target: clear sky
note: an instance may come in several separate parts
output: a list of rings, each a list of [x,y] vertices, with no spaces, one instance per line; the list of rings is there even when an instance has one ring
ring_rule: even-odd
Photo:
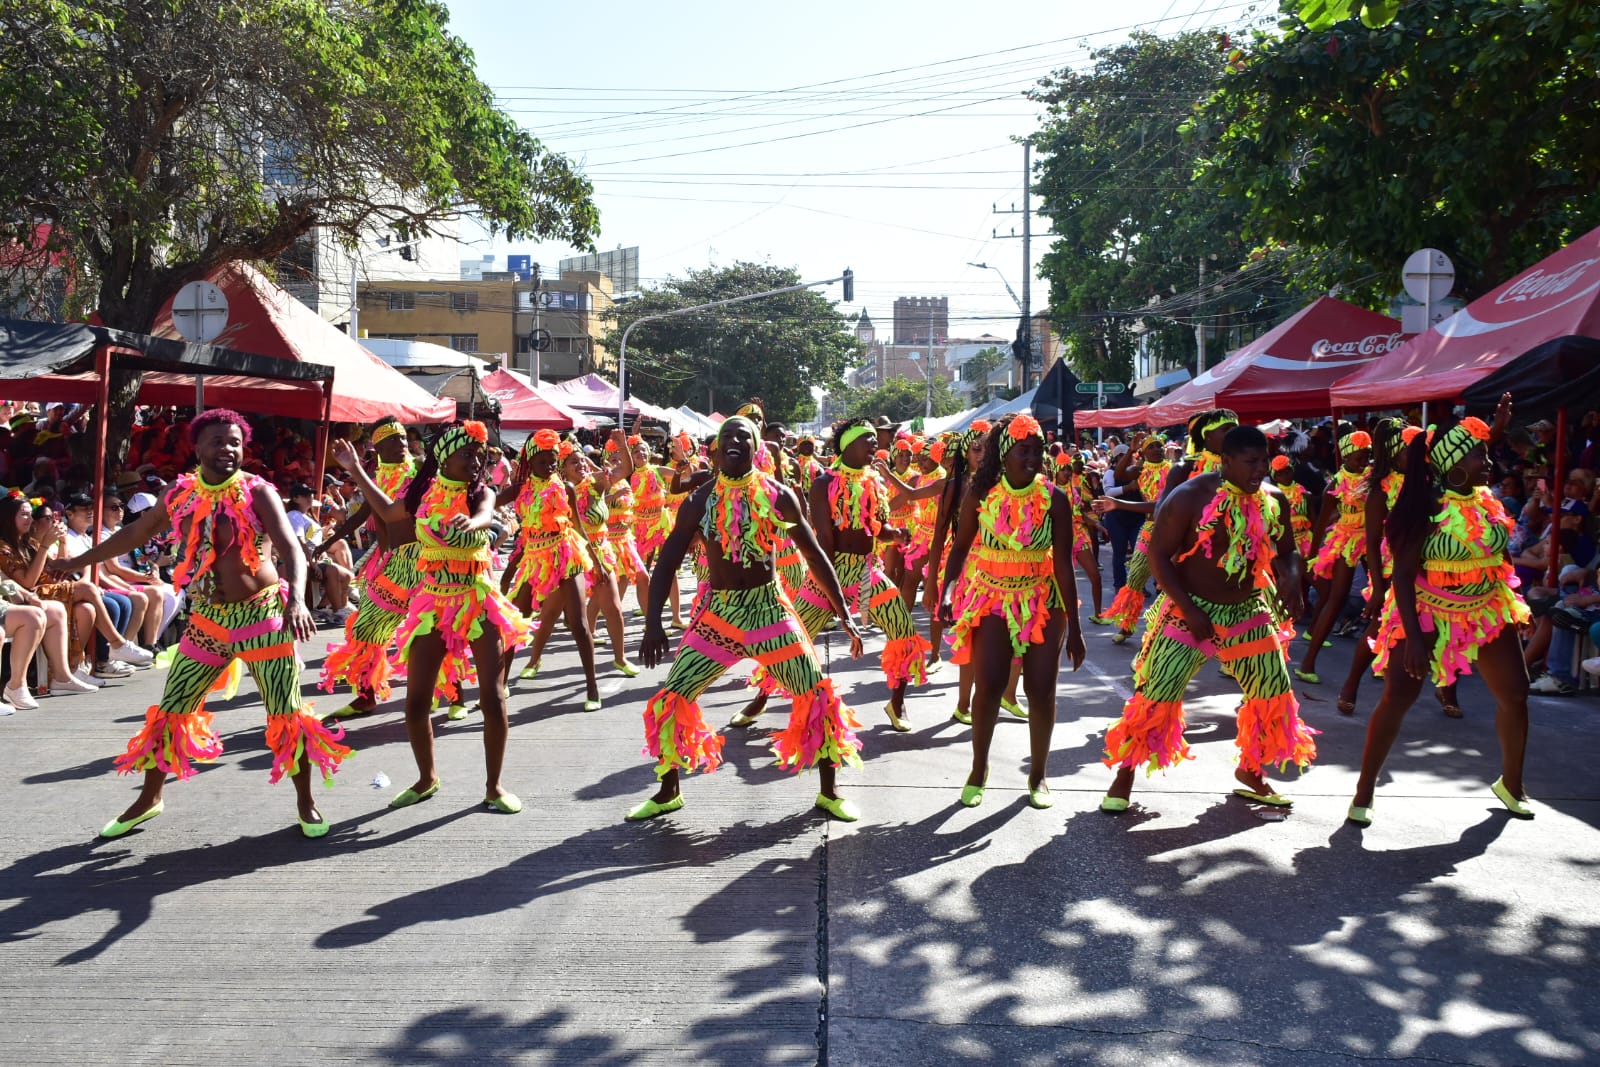
[[[593,180],[601,219],[600,250],[639,245],[645,285],[694,267],[750,260],[797,267],[805,279],[833,277],[851,266],[857,277],[856,305],[869,309],[885,336],[896,296],[948,296],[953,336],[1014,332],[1016,309],[995,271],[968,266],[987,261],[1021,292],[1022,242],[990,236],[1021,230],[1020,216],[992,213],[1021,205],[1022,149],[1012,140],[1036,128],[1038,109],[1020,95],[1043,74],[1085,63],[1090,49],[1117,43],[1138,27],[1164,35],[1205,27],[1238,27],[1248,18],[1275,15],[1276,5],[1200,0],[1155,0],[955,3],[951,0],[820,0],[807,4],[689,0],[672,4],[625,1],[592,8],[498,0],[452,0],[452,27],[476,52],[479,76],[496,91],[500,104],[552,149],[567,155]],[[482,253],[529,252],[550,270],[573,250],[559,244],[508,246],[479,234]],[[1034,310],[1048,303],[1041,283],[1034,286]],[[1035,263],[1049,242],[1035,237]]]

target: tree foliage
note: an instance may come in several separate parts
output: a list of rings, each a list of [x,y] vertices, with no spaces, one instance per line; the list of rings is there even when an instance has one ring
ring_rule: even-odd
[[[182,283],[228,261],[273,259],[313,226],[331,227],[353,239],[363,231],[397,228],[419,234],[467,209],[512,237],[550,236],[587,246],[597,225],[589,183],[493,106],[492,92],[475,76],[471,51],[448,31],[445,7],[425,0],[171,0],[0,0],[0,107],[11,129],[0,167],[0,199],[16,240],[28,242],[44,221],[53,245],[69,253],[87,302],[109,325],[147,330],[160,306]]]
[[[991,391],[988,382],[990,374],[1009,360],[1009,353],[1002,353],[998,347],[990,346],[979,351],[961,365],[960,374],[962,380],[971,384],[972,388],[971,398],[974,404],[981,404],[989,401]]]
[[[1206,146],[1180,131],[1196,106],[1210,96],[1225,66],[1229,43],[1213,33],[1188,33],[1167,39],[1140,32],[1119,45],[1093,53],[1087,70],[1062,70],[1042,80],[1032,95],[1047,106],[1040,130],[1031,138],[1039,153],[1036,189],[1057,236],[1041,262],[1041,275],[1050,282],[1052,320],[1066,344],[1071,365],[1083,380],[1128,381],[1138,332],[1149,332],[1147,343],[1186,363],[1195,347],[1192,324],[1200,315],[1216,320],[1219,311],[1189,300],[1180,308],[1155,310],[1161,317],[1141,313],[1151,302],[1196,288],[1203,256],[1213,279],[1223,279],[1246,260],[1235,207],[1196,190],[1191,177]],[[1248,299],[1236,302],[1229,313],[1247,317],[1260,303],[1262,292],[1252,289]]]
[[[1279,32],[1256,32],[1192,127],[1194,143],[1210,146],[1200,166],[1205,191],[1243,210],[1246,237],[1341,253],[1344,265],[1319,281],[1348,281],[1379,272],[1382,292],[1394,292],[1405,256],[1423,246],[1449,252],[1457,267],[1457,292],[1470,300],[1600,221],[1600,70],[1600,6],[1580,0],[1510,3],[1499,0],[1405,0],[1391,17],[1346,20],[1356,5],[1285,0]]]
[[[755,396],[763,399],[769,418],[804,422],[816,413],[811,387],[830,388],[841,381],[844,371],[861,360],[865,348],[848,329],[849,323],[826,295],[810,289],[641,324],[629,335],[627,351],[629,391],[652,403],[728,411]],[[608,351],[619,352],[622,333],[635,320],[651,314],[799,284],[803,280],[795,269],[738,261],[730,266],[693,270],[608,311],[610,329],[603,342]]]
[[[887,416],[893,421],[905,423],[926,414],[930,386],[926,381],[894,376],[875,389],[856,388],[837,391],[832,395],[835,402],[841,401],[845,417],[849,418]],[[951,389],[948,380],[936,377],[931,384],[932,414],[936,417],[953,414],[967,406]]]

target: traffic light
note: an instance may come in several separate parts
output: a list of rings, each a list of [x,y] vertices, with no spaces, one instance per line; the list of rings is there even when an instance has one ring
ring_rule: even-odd
[[[1031,365],[1031,333],[1027,319],[1020,321],[1012,347],[1012,353],[1015,360],[1023,364],[1025,368]]]
[[[847,268],[843,273],[843,302],[848,303],[854,303],[854,279],[853,270]]]

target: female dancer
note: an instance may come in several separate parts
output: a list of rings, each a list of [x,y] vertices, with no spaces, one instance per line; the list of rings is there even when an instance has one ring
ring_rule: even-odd
[[[543,651],[558,618],[563,615],[577,645],[586,680],[585,711],[599,711],[601,706],[594,665],[594,651],[587,615],[587,600],[580,579],[593,565],[575,518],[578,512],[577,496],[557,472],[560,437],[553,429],[541,429],[527,439],[508,489],[513,492],[519,525],[514,552],[507,570],[513,604],[525,615],[537,614],[538,623],[530,647],[529,665],[518,677],[524,681],[538,676]],[[505,656],[507,678],[513,656]]]
[[[1128,564],[1126,582],[1118,591],[1105,617],[1118,626],[1118,633],[1111,639],[1118,644],[1124,643],[1132,634],[1145,607],[1145,588],[1151,577],[1148,549],[1154,528],[1155,511],[1168,484],[1171,466],[1165,459],[1165,440],[1159,435],[1149,435],[1139,447],[1141,462],[1135,475],[1140,500],[1104,497],[1094,502],[1094,510],[1102,514],[1111,510],[1129,510],[1146,516]],[[1192,449],[1198,443],[1205,447],[1199,454],[1192,454],[1187,470],[1193,473],[1206,473],[1216,467],[1206,457],[1214,455],[1214,450],[1205,444],[1209,435],[1221,436],[1233,424],[1213,421],[1202,424],[1191,422],[1190,444]]]
[[[501,786],[501,776],[509,727],[501,679],[503,658],[530,639],[529,623],[490,582],[489,527],[495,512],[495,493],[483,482],[487,431],[481,422],[453,423],[439,434],[401,500],[391,499],[361,467],[360,458],[347,440],[333,443],[333,458],[356,479],[368,504],[381,521],[393,523],[412,515],[419,548],[418,567],[423,579],[395,636],[408,673],[405,725],[419,772],[417,781],[391,800],[390,807],[405,807],[436,795],[441,784],[436,772],[431,718],[435,687],[456,704],[461,686],[478,679],[486,765],[485,806],[509,815],[522,811],[521,800]]]
[[[589,632],[594,635],[596,619],[604,613],[614,658],[613,666],[627,677],[636,676],[639,669],[625,657],[625,632],[620,608],[621,596],[617,578],[619,566],[616,556],[616,545],[608,535],[609,506],[606,499],[613,482],[631,473],[631,457],[626,457],[628,468],[625,474],[619,457],[603,469],[595,468],[572,441],[562,441],[558,449],[562,477],[573,489],[579,524],[587,540],[592,565],[588,571],[587,584],[588,603],[587,616]],[[613,441],[621,438],[622,430],[612,430]],[[613,455],[622,456],[619,448]]]
[[[1072,572],[1073,512],[1068,496],[1043,477],[1044,439],[1038,422],[1029,415],[1015,415],[997,425],[989,434],[984,463],[960,506],[960,519],[941,595],[940,612],[951,629],[952,662],[973,664],[976,683],[973,710],[973,766],[960,797],[964,807],[979,806],[987,783],[989,748],[1011,665],[1020,659],[1030,712],[1029,802],[1036,809],[1054,804],[1046,779],[1046,766],[1056,714],[1056,689],[1063,639],[1075,671],[1086,655],[1078,618],[1078,604]]]
[[[1366,549],[1365,517],[1370,478],[1371,436],[1363,431],[1355,431],[1340,439],[1339,447],[1342,463],[1331,490],[1327,493],[1318,526],[1321,531],[1321,540],[1312,569],[1320,599],[1318,613],[1308,638],[1309,645],[1294,675],[1305,683],[1317,684],[1320,680],[1315,670],[1318,653],[1344,608],[1352,587],[1355,567],[1359,564]]]
[[[362,601],[355,615],[345,622],[346,642],[329,648],[322,671],[321,688],[329,693],[342,681],[357,694],[349,705],[332,713],[336,719],[367,714],[390,697],[397,664],[393,651],[394,634],[408,613],[408,604],[423,580],[417,566],[420,548],[410,517],[383,523],[365,500],[346,522],[310,553],[313,560],[329,546],[366,522],[376,535],[377,547],[368,557],[362,571],[365,581]],[[375,483],[391,501],[403,499],[417,466],[408,451],[404,425],[391,418],[375,424],[370,439],[378,457]],[[448,713],[451,719],[465,718],[466,706],[457,704]]]
[[[119,837],[164,811],[163,786],[168,773],[185,780],[196,772],[191,763],[215,760],[223,749],[203,708],[206,695],[240,660],[249,666],[268,714],[266,740],[273,753],[270,782],[288,775],[295,784],[300,829],[305,837],[323,837],[330,828],[311,797],[310,764],[316,764],[328,785],[350,749],[341,744],[343,728],[324,726],[309,704],[301,701],[296,641],[310,639],[315,628],[304,602],[305,558],[294,537],[276,490],[266,481],[241,470],[250,429],[241,415],[227,409],[210,409],[193,418],[187,432],[199,462],[199,471],[184,475],[134,522],[74,559],[52,561],[52,571],[72,571],[128,553],[169,528],[177,531],[179,560],[174,571],[174,586],[187,592],[191,615],[158,703],[147,710],[145,725],[115,762],[119,773],[144,772],[143,788],[132,805],[100,831],[102,837]],[[268,540],[283,568],[282,578],[266,548]]]
[[[1490,788],[1515,818],[1533,818],[1522,780],[1528,727],[1526,671],[1517,628],[1529,620],[1529,608],[1515,593],[1518,583],[1506,553],[1513,522],[1487,487],[1489,427],[1476,418],[1468,418],[1439,434],[1415,436],[1405,453],[1405,480],[1385,527],[1394,562],[1375,641],[1377,670],[1384,675],[1384,691],[1370,721],[1358,781],[1346,818],[1360,827],[1371,824],[1376,781],[1405,717],[1426,678],[1443,687],[1477,666],[1496,701],[1496,728],[1501,749],[1502,774]]]
[[[692,437],[681,431],[672,438],[669,467],[665,475],[666,479],[663,524],[668,534],[675,523],[678,512],[689,491],[687,479],[697,471],[705,469],[705,462],[696,449]],[[672,614],[671,626],[675,629],[684,629],[678,583],[674,582],[669,589],[669,598]],[[655,560],[648,560],[653,567]]]
[[[606,444],[608,468],[612,473],[605,497],[607,508],[606,535],[617,563],[616,578],[619,608],[623,597],[630,588],[635,590],[639,602],[636,610],[642,614],[649,581],[649,573],[639,549],[635,534],[635,497],[632,482],[637,470],[635,457],[637,448],[642,445],[642,438],[635,437],[624,440],[622,433],[618,430]]]
[[[1102,603],[1103,591],[1094,538],[1095,531],[1099,528],[1098,520],[1091,506],[1093,495],[1087,483],[1082,458],[1069,451],[1061,451],[1055,459],[1055,483],[1066,492],[1073,509],[1074,527],[1073,557],[1083,572],[1090,585],[1093,611],[1089,621],[1096,625],[1107,625],[1110,620],[1102,615]]]
[[[921,481],[914,467],[913,435],[898,432],[889,451],[888,464],[890,472],[903,484],[914,488]],[[897,588],[903,588],[907,563],[904,546],[892,540],[880,542],[879,551],[885,573]],[[892,500],[888,514],[888,522],[891,528],[910,532],[913,516],[911,502]]]

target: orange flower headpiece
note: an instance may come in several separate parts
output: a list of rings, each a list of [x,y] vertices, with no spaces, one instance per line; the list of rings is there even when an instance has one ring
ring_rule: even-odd
[[[577,445],[571,438],[564,438],[559,442],[558,451],[558,459],[563,461],[574,454],[577,450]]]
[[[694,441],[686,431],[679,431],[674,440],[686,454],[692,454],[694,451]]]
[[[545,428],[535,432],[531,438],[535,451],[552,451],[558,449],[561,443],[560,435],[553,429]]]
[[[454,453],[467,446],[469,442],[485,443],[488,438],[487,428],[482,422],[473,420],[448,428],[436,439],[432,447],[432,454],[437,464],[442,464]]]
[[[1271,470],[1276,471],[1288,469],[1292,463],[1287,455],[1277,455],[1271,460],[1270,465]]]
[[[971,430],[979,434],[983,434],[989,432],[992,428],[993,424],[988,420],[979,418],[971,424]]]
[[[932,460],[936,463],[942,463],[946,449],[946,442],[943,440],[936,440],[927,446],[927,453]]]
[[[1002,458],[1019,442],[1032,438],[1044,439],[1041,425],[1033,416],[1026,414],[1017,414],[1011,418],[1006,427],[1006,432],[1000,436],[1000,454]]]
[[[631,447],[637,446],[643,443],[643,437],[637,434],[629,435],[627,439],[627,444]]]
[[[875,453],[875,458],[881,461],[887,461],[891,455],[886,449],[878,449]]]
[[[1372,448],[1372,438],[1368,432],[1357,430],[1343,437],[1339,443],[1339,451],[1341,458],[1346,457],[1359,450]]]
[[[895,451],[901,451],[909,453],[916,451],[913,445],[912,438],[908,435],[899,435],[892,444]]]

